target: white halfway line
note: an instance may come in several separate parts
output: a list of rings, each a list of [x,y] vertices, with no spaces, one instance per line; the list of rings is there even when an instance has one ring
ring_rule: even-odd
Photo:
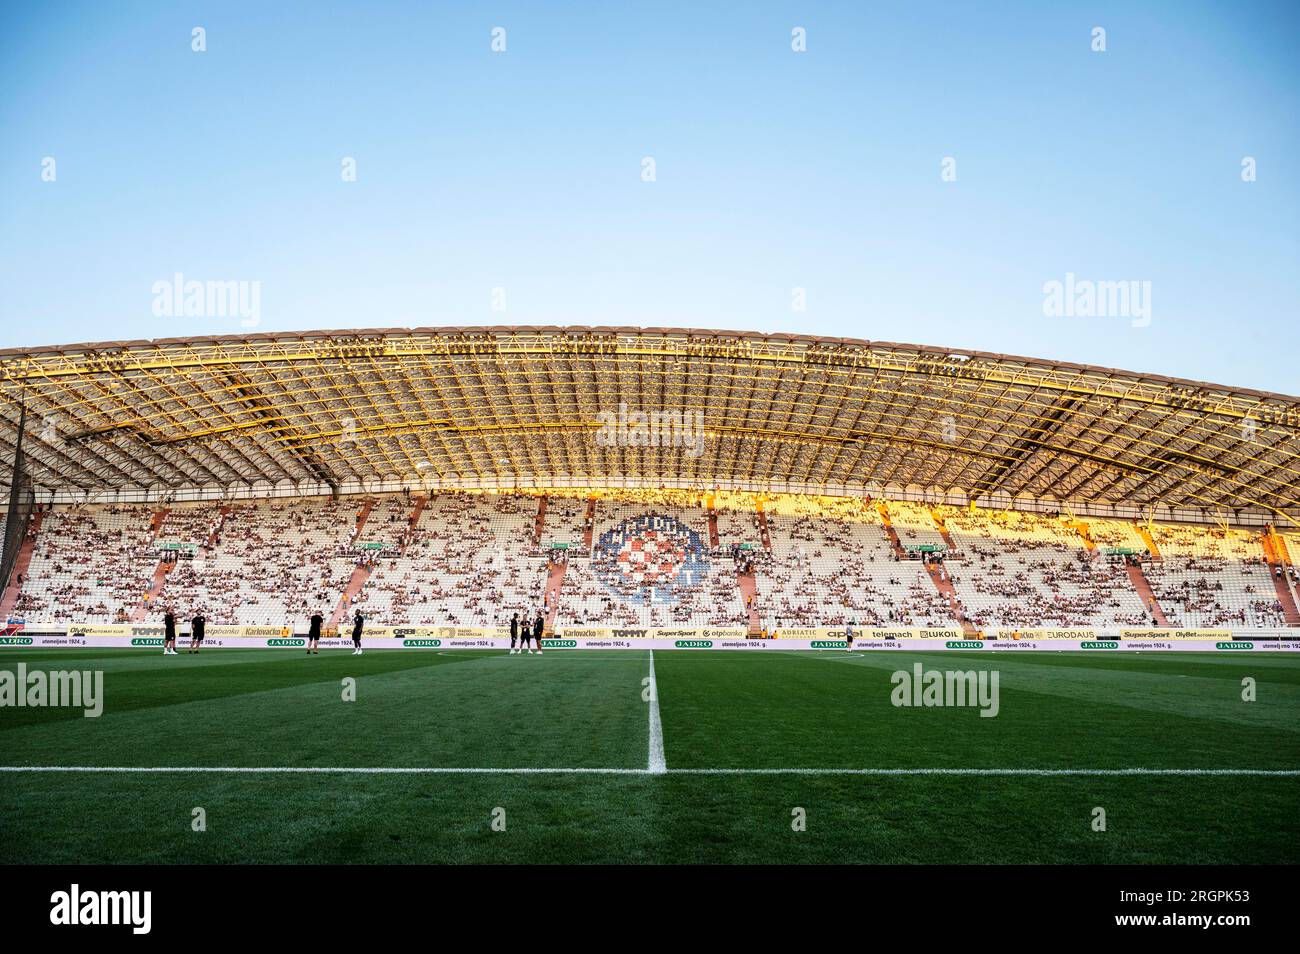
[[[251,767],[228,766],[0,766],[0,772],[8,773],[243,774],[350,774],[373,775],[392,774],[537,775],[728,775],[751,776],[778,775],[821,776],[1005,776],[1028,777],[1197,776],[1298,777],[1300,770],[1169,768],[1072,769],[997,768],[682,768],[518,767],[333,767],[291,766]]]
[[[655,675],[653,648],[649,652],[649,670],[651,695],[649,702],[649,719],[648,774],[664,774],[667,770],[663,744],[663,736],[658,697],[657,681]]]

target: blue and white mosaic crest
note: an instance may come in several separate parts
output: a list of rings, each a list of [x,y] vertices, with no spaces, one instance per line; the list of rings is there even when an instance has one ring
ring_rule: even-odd
[[[707,568],[705,550],[699,534],[674,517],[648,514],[627,520],[601,535],[594,548],[592,564],[598,580],[622,600],[650,604],[670,604],[676,602],[680,588],[699,581]]]

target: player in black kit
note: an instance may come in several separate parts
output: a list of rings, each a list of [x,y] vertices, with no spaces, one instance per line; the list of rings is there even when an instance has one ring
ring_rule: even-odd
[[[177,654],[175,645],[177,636],[176,633],[176,620],[174,612],[169,608],[166,612],[164,618],[164,655],[172,655]]]
[[[354,645],[354,655],[362,655],[361,641],[364,624],[364,618],[360,610],[357,610],[354,617],[354,621],[352,633],[352,638]]]
[[[509,654],[516,654],[516,644],[519,634],[520,621],[518,612],[515,612],[512,617],[510,628],[510,650]]]
[[[544,617],[539,609],[534,623],[533,632],[534,641],[537,648],[537,654],[542,654],[542,648],[541,644],[544,628]]]
[[[523,617],[520,621],[520,647],[519,651],[522,655],[526,650],[528,654],[533,654],[533,651],[530,647],[530,641],[532,634],[532,625],[526,610]]]
[[[201,611],[193,619],[191,623],[191,646],[189,652],[197,654],[204,638],[205,630],[205,619]]]
[[[323,621],[323,615],[318,609],[310,618],[310,624],[309,628],[307,654],[318,654],[318,642],[320,638]]]

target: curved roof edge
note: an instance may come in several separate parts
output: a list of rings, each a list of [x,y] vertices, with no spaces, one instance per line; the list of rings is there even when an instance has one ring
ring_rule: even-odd
[[[1229,393],[1248,397],[1300,404],[1300,396],[1080,363],[959,348],[790,333],[773,333],[670,327],[528,325],[432,326],[266,332],[251,334],[173,337],[0,349],[0,362],[13,358],[72,355],[108,351],[120,351],[175,346],[253,344],[260,342],[346,337],[397,337],[407,335],[451,336],[458,335],[558,334],[579,335],[646,335],[734,340],[781,341],[791,344],[827,345],[858,349],[883,349],[941,356],[958,355],[989,361],[1019,364],[1048,369],[1075,371],[1117,376],[1134,381]]]

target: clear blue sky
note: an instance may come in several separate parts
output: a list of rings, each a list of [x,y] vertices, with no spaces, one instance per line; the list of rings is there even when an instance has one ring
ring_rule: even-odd
[[[602,3],[7,2],[0,31],[0,346],[240,333],[238,318],[156,318],[152,284],[172,277],[261,282],[261,330],[472,324],[671,325],[817,333],[1018,353],[1299,393],[1300,289],[1300,5],[1294,2]],[[1151,282],[1151,321],[1043,316],[1043,284],[1072,272],[1083,279]],[[1256,157],[1258,181],[1241,181],[1242,157]],[[207,53],[191,51],[192,27],[206,28]],[[807,29],[807,53],[791,51],[792,28]],[[492,53],[490,30],[505,27],[507,52]],[[356,158],[358,181],[341,181],[342,157]],[[1090,50],[1092,27],[1106,28],[1106,53]],[[940,181],[943,157],[956,158],[957,181]],[[806,288],[807,311],[791,311],[792,288]],[[645,156],[657,162],[657,182],[640,180]],[[492,288],[506,289],[506,313],[492,311]],[[57,181],[41,181],[44,157],[56,159]]]

